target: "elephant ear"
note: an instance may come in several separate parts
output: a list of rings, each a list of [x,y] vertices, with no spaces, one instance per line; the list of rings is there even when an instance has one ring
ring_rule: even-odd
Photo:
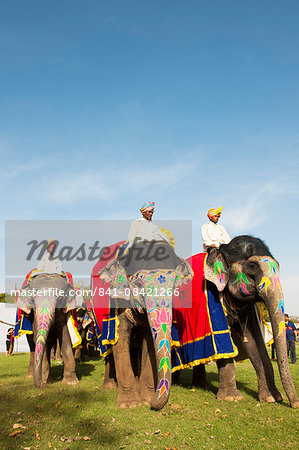
[[[110,290],[111,292],[110,297],[115,298],[129,300],[130,298],[130,287],[125,270],[118,261],[114,259],[107,264],[104,268],[101,268],[97,274],[104,282],[110,283]]]
[[[68,283],[64,289],[65,290],[65,294],[63,297],[59,297],[57,301],[56,306],[58,308],[65,308],[66,313],[77,308],[79,306],[77,303],[77,297],[74,290],[73,286]]]
[[[23,295],[18,298],[16,306],[27,314],[29,314],[30,313],[32,308],[34,308],[34,302],[33,298],[27,295],[26,295]],[[23,293],[27,290],[25,289],[24,288]],[[25,293],[27,294],[27,292]]]
[[[221,253],[219,253],[215,247],[209,254],[207,258],[204,273],[205,278],[215,284],[219,292],[223,291],[228,281],[229,277],[229,267],[225,259]]]
[[[180,259],[180,263],[179,265],[176,269],[176,278],[174,286],[174,288],[182,286],[182,284],[187,284],[193,278],[194,274],[194,273],[190,264],[182,258],[178,257],[179,261]]]

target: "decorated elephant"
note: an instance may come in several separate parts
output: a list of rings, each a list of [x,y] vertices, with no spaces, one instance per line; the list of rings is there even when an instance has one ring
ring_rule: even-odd
[[[193,257],[195,264],[198,258],[202,255],[204,276],[201,289],[213,294],[216,298],[219,292],[218,303],[223,304],[231,334],[239,349],[239,355],[245,353],[250,359],[258,377],[258,397],[260,401],[272,402],[281,401],[282,396],[275,385],[273,368],[267,352],[256,311],[256,302],[264,302],[269,312],[277,355],[278,366],[282,383],[292,408],[299,408],[299,403],[289,369],[286,345],[284,317],[284,303],[281,285],[279,278],[279,265],[270,252],[267,246],[259,239],[249,236],[238,236],[229,243],[221,245],[219,249],[213,249],[209,254],[199,254]],[[185,344],[182,338],[184,331],[182,324],[187,323],[189,319],[194,322],[194,327],[197,327],[202,318],[198,315],[196,301],[197,292],[193,290],[193,309],[174,311],[174,318],[178,320],[181,347],[175,350],[178,354],[174,355],[174,370],[186,367],[196,367],[194,382],[198,384],[197,375],[201,376],[205,374],[201,364],[216,359],[219,371],[219,387],[217,398],[225,400],[240,400],[243,396],[237,391],[234,363],[235,354],[228,354],[222,358],[214,355],[205,359],[205,355],[196,355],[199,340],[194,339],[192,343]],[[217,339],[225,336],[220,326],[215,335],[212,344],[217,347]],[[190,259],[195,274],[194,281],[197,276],[197,269]],[[202,378],[201,385],[205,382]]]
[[[84,362],[86,356],[91,356],[95,353],[96,341],[95,343],[94,325],[91,311],[86,307],[86,303],[77,308],[76,312],[77,314],[78,332],[81,338],[81,345],[74,349],[74,356],[76,363]]]
[[[77,339],[77,345],[81,342],[80,337],[76,332],[73,317],[71,313],[75,308],[76,304],[75,297],[70,295],[72,287],[65,278],[57,274],[41,274],[34,277],[30,283],[23,287],[22,293],[17,302],[17,306],[19,309],[20,317],[17,321],[17,329],[26,319],[32,326],[32,332],[27,326],[27,330],[20,330],[20,334],[26,333],[30,349],[30,362],[28,375],[34,375],[34,384],[38,387],[44,387],[50,380],[50,353],[51,349],[56,343],[58,338],[60,345],[64,363],[64,373],[62,382],[68,384],[74,384],[78,383],[75,371],[75,362],[72,349],[72,346]]]
[[[174,293],[178,286],[190,279],[193,274],[189,264],[177,256],[168,243],[158,241],[137,243],[128,253],[121,254],[122,248],[120,243],[110,247],[110,253],[115,256],[115,247],[120,249],[116,258],[107,263],[107,257],[103,257],[95,267],[93,271],[93,292],[98,288],[98,299],[102,303],[97,306],[95,295],[93,299],[93,307],[96,326],[98,330],[99,344],[102,355],[107,355],[112,349],[118,389],[117,406],[124,408],[134,407],[143,404],[150,404],[153,409],[161,409],[168,401],[171,384],[171,343],[172,301]],[[132,341],[137,335],[142,336],[143,342],[139,382],[136,381],[136,370],[132,366],[131,359]],[[104,307],[103,302],[105,295],[111,300]],[[165,255],[162,260],[156,257],[157,252]],[[139,259],[132,256],[134,252],[139,255]],[[111,366],[107,366],[107,372],[111,371]],[[114,345],[109,349],[109,343]]]

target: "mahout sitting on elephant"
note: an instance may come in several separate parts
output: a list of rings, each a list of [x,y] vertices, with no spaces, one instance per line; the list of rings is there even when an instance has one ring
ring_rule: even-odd
[[[292,408],[298,408],[299,404],[295,388],[291,376],[289,368],[286,347],[284,321],[284,303],[282,290],[279,278],[279,265],[264,242],[259,239],[246,235],[236,237],[229,243],[213,249],[205,259],[204,274],[205,278],[202,288],[213,291],[217,289],[226,312],[228,324],[235,342],[241,353],[245,353],[250,359],[257,374],[258,382],[258,397],[260,401],[272,402],[281,401],[282,397],[275,384],[273,368],[267,352],[260,326],[260,321],[256,312],[256,303],[261,302],[265,304],[269,312],[277,355],[278,366],[282,383]],[[217,398],[225,400],[240,400],[242,396],[237,389],[233,356],[220,359],[216,357],[219,373],[219,387]],[[196,373],[193,379],[196,384],[205,384],[205,379],[196,380],[196,375],[204,376],[203,368],[200,364],[207,362],[204,358],[196,358],[196,354],[192,352],[197,343],[193,342],[191,351],[181,340],[181,348],[174,350],[179,353],[181,360],[181,368],[195,366]],[[196,293],[193,288],[193,308],[174,311],[174,318],[179,317],[178,322],[183,323],[196,315]],[[190,262],[194,272],[193,282],[196,281],[197,274],[191,257]],[[200,254],[193,256],[195,262]],[[184,330],[178,331],[181,338]],[[178,363],[175,370],[180,368]],[[197,316],[199,322],[202,318]]]
[[[70,295],[72,287],[64,277],[57,274],[48,274],[44,273],[36,276],[26,285],[22,289],[22,293],[17,302],[17,306],[21,312],[19,323],[21,323],[25,317],[32,325],[32,331],[26,330],[27,337],[30,349],[30,361],[28,375],[34,374],[34,382],[36,387],[44,387],[50,380],[50,353],[51,349],[56,343],[58,338],[64,363],[64,372],[62,382],[68,384],[77,384],[78,382],[75,371],[75,362],[72,349],[72,342],[70,333],[76,333],[76,329],[70,324],[73,320],[70,315],[76,306],[76,301],[75,296]],[[80,342],[79,336],[75,336],[79,344]]]

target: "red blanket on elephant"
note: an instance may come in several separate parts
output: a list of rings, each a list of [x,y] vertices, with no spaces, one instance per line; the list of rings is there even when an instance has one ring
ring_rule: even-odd
[[[110,283],[104,282],[97,274],[100,269],[106,266],[108,262],[115,258],[119,249],[126,241],[122,241],[105,248],[107,249],[93,268],[92,273],[91,287],[92,293],[92,309],[95,326],[96,335],[98,340],[98,348],[102,356],[106,356],[111,350],[111,344],[115,343],[118,339],[117,330],[118,320],[115,309],[112,304],[113,300],[110,301],[109,289]]]
[[[172,361],[173,371],[214,360],[221,358],[227,358],[236,356],[237,351],[232,342],[221,299],[215,286],[204,279],[204,269],[207,253],[199,253],[187,259],[193,268],[194,274],[193,280],[180,288],[180,297],[185,303],[186,307],[177,308],[175,301],[174,306],[173,317],[174,325],[177,329],[180,344],[179,348],[174,349],[172,353]],[[192,298],[192,308],[188,307],[190,303],[190,298]]]

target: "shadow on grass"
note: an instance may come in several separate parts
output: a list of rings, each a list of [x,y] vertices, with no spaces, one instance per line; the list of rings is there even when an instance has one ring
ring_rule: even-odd
[[[80,363],[76,365],[76,374],[79,381],[83,378],[81,377],[86,377],[91,376],[91,374],[95,369],[95,365],[87,363]],[[51,364],[51,374],[52,382],[54,382],[61,381],[63,377],[64,365],[63,363],[59,364],[56,363],[55,365]]]
[[[209,389],[216,397],[218,391],[219,383],[218,372],[206,372],[206,378],[210,386]],[[190,388],[192,387],[192,369],[186,369],[181,371],[179,384],[183,387]],[[258,390],[254,391],[248,386],[251,382],[245,383],[237,380],[237,387],[239,391],[245,393],[256,400],[258,400]],[[202,390],[199,386],[197,389]]]
[[[23,433],[17,440],[26,446],[31,446],[33,443],[48,446],[44,443],[51,441],[53,446],[57,447],[68,439],[71,443],[71,448],[97,448],[102,445],[107,448],[118,448],[124,439],[123,432],[114,427],[113,431],[104,427],[102,416],[111,403],[111,397],[97,388],[87,390],[79,385],[73,386],[68,386],[57,384],[41,389],[37,389],[33,386],[28,384],[28,379],[18,383],[18,389],[13,389],[8,385],[0,394],[0,404],[6,407],[0,407],[0,433],[2,444],[6,443],[4,448],[18,448],[9,446],[15,442],[9,435],[13,423],[20,422],[25,426]],[[82,440],[85,435],[91,440],[86,443]],[[34,437],[37,431],[40,438],[40,442]],[[77,442],[78,436],[81,440]]]

